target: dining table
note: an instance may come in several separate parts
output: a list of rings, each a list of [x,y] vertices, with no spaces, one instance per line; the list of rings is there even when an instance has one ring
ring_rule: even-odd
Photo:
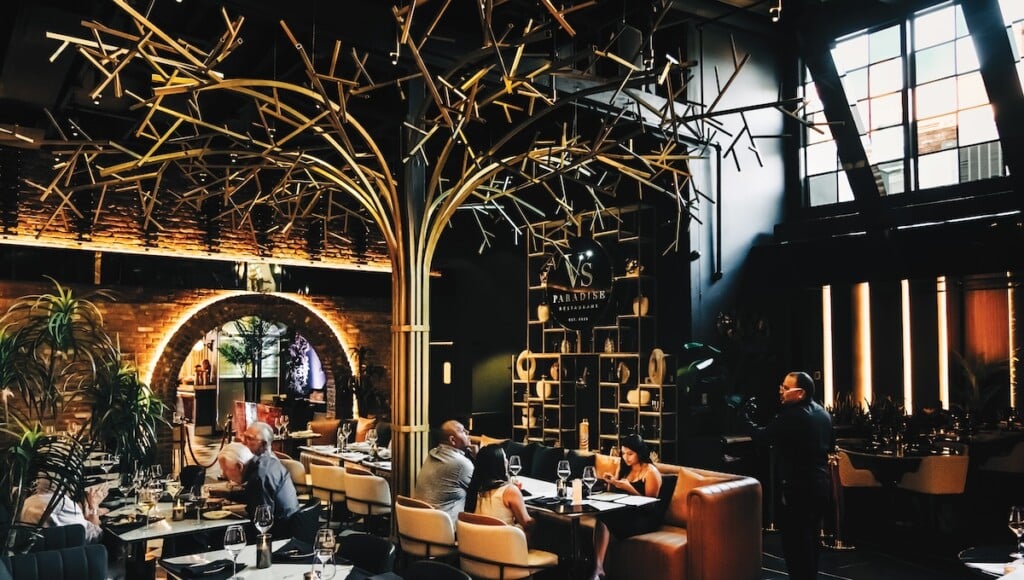
[[[868,440],[848,440],[837,442],[836,447],[847,454],[853,467],[871,471],[880,484],[886,487],[895,487],[900,481],[904,474],[917,471],[923,458],[931,456],[947,456],[964,454],[966,451],[963,445],[944,441],[876,444]]]
[[[256,565],[256,544],[251,544],[244,547],[238,557],[237,562],[245,567],[237,572],[236,577],[248,580],[302,580],[306,572],[310,572],[313,567],[311,563],[274,563],[269,567],[260,569]],[[181,573],[184,567],[201,566],[208,571],[211,564],[231,559],[230,553],[222,549],[196,554],[169,558],[160,560],[160,565],[170,578],[181,580],[189,580],[197,576]],[[354,567],[349,563],[327,564],[334,569],[333,580],[343,580],[351,576]],[[271,549],[275,551],[283,547],[290,540],[278,540],[271,543]],[[231,562],[227,562],[224,572],[216,577],[223,578],[231,573]]]
[[[340,466],[350,465],[360,467],[369,471],[375,475],[387,478],[391,478],[392,466],[390,458],[390,450],[385,448],[379,449],[377,458],[372,458],[370,445],[358,443],[348,443],[344,451],[333,445],[310,445],[298,447],[301,451]]]

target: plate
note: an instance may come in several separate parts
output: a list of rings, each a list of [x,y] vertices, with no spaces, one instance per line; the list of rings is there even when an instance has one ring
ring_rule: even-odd
[[[227,510],[211,510],[213,511],[204,512],[203,515],[204,518],[214,520],[222,519],[231,515],[232,515],[232,512]]]

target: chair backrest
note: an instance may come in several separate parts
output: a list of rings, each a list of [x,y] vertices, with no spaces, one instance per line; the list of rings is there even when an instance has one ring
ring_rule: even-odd
[[[850,455],[845,451],[839,450],[837,454],[838,456],[838,469],[840,482],[843,487],[879,487],[882,485],[875,476],[873,472],[868,469],[860,469],[855,467],[851,461]]]
[[[390,487],[387,481],[383,478],[358,469],[346,469],[345,478],[345,490],[347,501],[347,506],[350,512],[365,515],[381,514],[390,512],[392,503]]]
[[[345,468],[338,466],[330,466],[310,464],[310,483],[312,487],[311,492],[313,496],[321,500],[330,502],[343,501],[346,497],[346,477]]]
[[[319,500],[315,498],[311,498],[294,514],[290,517],[290,523],[291,537],[301,540],[311,545],[314,543],[316,533],[320,526],[319,521],[322,508]]]
[[[0,566],[9,569],[11,577],[21,580],[105,580],[107,575],[107,550],[103,544],[90,544],[88,545],[3,557]]]
[[[987,471],[993,471],[1009,473],[1024,473],[1024,441],[1017,441],[1007,454],[990,456],[978,466],[979,469]]]
[[[341,422],[340,419],[325,419],[314,419],[307,424],[309,429],[319,435],[311,440],[311,444],[318,445],[337,445],[337,432]]]
[[[80,524],[70,524],[57,526],[37,528],[33,530],[34,540],[29,548],[28,552],[38,552],[86,545],[85,527]]]
[[[307,473],[306,469],[301,462],[293,459],[281,459],[281,462],[289,472],[293,484],[299,493],[305,492],[308,488],[311,482],[307,480]]]
[[[455,552],[457,548],[456,543],[455,530],[451,520],[447,513],[432,506],[425,502],[405,496],[397,496],[395,503],[395,514],[401,547],[406,554],[422,557],[435,557],[447,555]]]
[[[385,538],[363,533],[357,533],[340,536],[338,540],[338,555],[352,562],[354,566],[372,574],[380,574],[393,571],[396,551],[395,545]]]
[[[471,577],[465,572],[446,563],[434,560],[421,560],[413,563],[404,570],[402,574],[403,580],[471,580]]]
[[[530,576],[530,569],[515,567],[528,565],[528,548],[525,534],[520,528],[508,525],[496,518],[483,515],[463,512],[458,515],[457,534],[459,541],[460,567],[473,577],[514,579]],[[503,569],[503,565],[513,566]]]
[[[281,451],[273,450],[273,454],[279,459],[283,461],[284,460],[293,460],[292,456],[286,453]]]
[[[960,494],[964,492],[967,476],[969,457],[965,455],[951,455],[947,456],[931,456],[923,457],[917,471],[905,473],[898,484],[900,488],[925,494],[941,495]]]
[[[205,482],[206,474],[206,469],[198,465],[189,465],[181,467],[179,478],[182,488],[185,493],[198,493]]]

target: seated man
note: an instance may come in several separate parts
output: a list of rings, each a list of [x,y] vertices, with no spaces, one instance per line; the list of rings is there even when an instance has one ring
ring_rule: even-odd
[[[240,443],[231,443],[222,450],[218,460],[225,476],[234,484],[241,484],[243,488],[228,493],[229,499],[244,503],[247,514],[251,518],[259,505],[267,504],[274,506],[275,525],[272,532],[276,537],[280,533],[286,535],[289,530],[288,521],[299,509],[297,495],[288,470],[270,450],[270,445],[273,439],[273,431],[267,423],[255,422],[247,429],[243,436],[244,445]]]
[[[81,503],[74,501],[66,495],[58,499],[51,512],[45,520],[41,521],[48,506],[53,499],[53,493],[50,489],[51,480],[41,473],[36,482],[36,492],[24,501],[20,521],[25,523],[53,527],[74,524],[79,524],[85,526],[86,541],[92,543],[97,542],[102,538],[103,532],[99,518],[101,514],[100,504],[107,495],[108,488],[106,483],[96,485],[86,489]]]
[[[472,459],[476,454],[477,446],[471,444],[468,431],[458,420],[449,420],[442,424],[441,429],[442,441],[430,451],[420,471],[413,497],[427,502],[447,513],[454,523],[460,512],[464,511],[467,490],[473,475],[474,467]]]

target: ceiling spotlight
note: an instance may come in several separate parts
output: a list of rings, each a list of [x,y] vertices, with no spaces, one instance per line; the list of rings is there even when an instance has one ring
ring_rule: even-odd
[[[782,0],[778,0],[777,4],[769,9],[769,14],[773,23],[777,23],[781,16],[782,4]]]

